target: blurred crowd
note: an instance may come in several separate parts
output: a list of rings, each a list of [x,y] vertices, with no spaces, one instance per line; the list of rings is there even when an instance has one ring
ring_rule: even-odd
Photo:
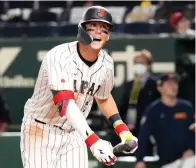
[[[72,27],[69,29],[69,25],[77,25],[81,18],[84,8],[94,5],[101,5],[109,9],[113,17],[113,21],[115,25],[113,32],[120,33],[141,34],[166,33],[177,32],[177,33],[193,35],[195,27],[195,8],[194,1],[154,1],[147,0],[143,1],[115,1],[111,3],[108,1],[0,1],[0,36],[13,36],[11,35],[20,36],[26,34],[31,37],[31,30],[28,31],[28,29],[32,29],[32,31],[36,31],[33,27],[40,26],[44,26],[45,32],[43,31],[44,36],[59,35],[73,35],[77,29]],[[70,31],[68,34],[64,31]],[[48,29],[48,35],[46,33]]]
[[[195,99],[193,100],[188,92],[188,88],[191,88],[192,83],[182,83],[185,79],[177,73],[170,73],[158,75],[153,74],[151,70],[151,66],[153,62],[153,57],[150,51],[142,50],[134,57],[134,79],[126,82],[120,87],[115,89],[116,94],[121,101],[118,104],[121,115],[126,122],[133,134],[137,136],[139,140],[138,149],[136,153],[137,161],[136,168],[146,168],[146,165],[143,161],[144,156],[158,155],[160,158],[157,166],[162,166],[175,168],[179,166],[183,166],[183,161],[191,157],[194,157],[195,149]],[[194,162],[192,160],[189,166],[193,166]],[[114,143],[117,143],[116,139],[112,138]]]
[[[134,168],[146,168],[147,166],[143,159],[146,156],[159,156],[159,160],[156,164],[157,167],[163,166],[163,168],[167,168],[190,167],[194,166],[195,154],[195,80],[194,76],[188,76],[189,71],[183,73],[187,75],[182,75],[179,73],[154,74],[152,71],[153,57],[150,51],[143,49],[136,54],[133,61],[134,78],[131,80],[124,83],[120,86],[115,88],[112,93],[117,103],[121,116],[126,123],[133,134],[137,136],[139,140],[138,149],[136,152],[137,162]],[[114,146],[121,142],[109,128],[110,140]],[[194,66],[192,71],[194,71]]]

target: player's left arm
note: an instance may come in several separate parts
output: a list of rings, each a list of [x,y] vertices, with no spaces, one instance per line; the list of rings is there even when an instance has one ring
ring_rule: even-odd
[[[127,126],[122,120],[120,114],[119,114],[117,106],[111,94],[111,90],[113,89],[114,83],[114,73],[113,69],[111,70],[110,70],[106,80],[104,84],[103,84],[95,95],[95,98],[98,105],[100,109],[113,126],[114,129],[116,133],[120,138],[123,144],[124,142],[131,140],[135,140],[136,142],[138,141],[137,138],[132,135]],[[134,150],[130,151],[132,154],[137,148],[137,146]]]

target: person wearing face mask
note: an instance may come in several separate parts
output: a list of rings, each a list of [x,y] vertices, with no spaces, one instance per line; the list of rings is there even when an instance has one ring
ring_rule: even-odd
[[[139,52],[138,52],[134,58],[133,63],[134,61],[133,69],[134,77],[133,79],[122,84],[120,87],[116,88],[115,92],[113,94],[115,99],[118,100],[117,103],[121,116],[126,123],[129,129],[132,132],[136,135],[138,134],[140,125],[140,121],[146,107],[153,101],[160,97],[160,94],[157,92],[156,87],[156,82],[157,78],[151,73],[152,57],[152,53],[147,50],[144,49]],[[115,138],[114,139],[115,135],[111,132],[110,134],[111,138],[111,142],[115,145],[115,144],[119,143],[119,140]],[[148,154],[152,156],[152,143],[149,141],[150,148]],[[114,96],[117,94],[118,98]]]
[[[126,121],[129,128],[131,130],[136,134],[138,133],[139,123],[145,109],[147,105],[148,105],[153,101],[157,99],[160,96],[156,89],[156,82],[157,78],[151,73],[152,55],[148,50],[143,49],[135,55],[133,62],[134,60],[133,70],[134,76],[133,80],[125,82],[120,88],[122,91],[122,97],[121,102],[119,105],[120,111],[125,120]]]

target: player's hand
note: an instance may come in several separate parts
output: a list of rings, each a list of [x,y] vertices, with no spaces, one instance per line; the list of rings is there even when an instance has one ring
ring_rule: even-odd
[[[119,134],[120,140],[121,138],[121,143],[123,143],[123,144],[127,141],[133,140],[137,142],[135,143],[138,143],[138,139],[134,136],[132,134],[130,131],[123,131]],[[127,154],[129,153],[133,153],[137,150],[138,146],[138,144],[135,148],[130,151],[122,151]]]
[[[110,142],[100,139],[91,146],[90,149],[94,157],[101,162],[106,165],[111,166],[109,165],[114,165],[117,159],[115,155],[114,155],[112,151],[113,149],[113,148]]]
[[[116,122],[115,121],[114,128],[114,129],[117,135],[120,137],[122,145],[123,143],[124,145],[126,141],[128,141],[133,140],[137,142],[135,143],[138,143],[138,139],[134,136],[132,134],[129,130],[129,129],[125,123],[121,120],[120,120]],[[130,153],[134,153],[138,147],[138,144],[135,148],[130,151],[122,151],[127,154]]]

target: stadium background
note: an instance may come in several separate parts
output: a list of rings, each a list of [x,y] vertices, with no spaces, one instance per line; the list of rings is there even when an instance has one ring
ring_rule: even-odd
[[[168,22],[167,16],[164,18],[155,17],[156,11],[159,7],[159,2],[151,2],[141,3],[141,1],[129,2],[130,1],[120,2],[114,1],[112,6],[110,2],[104,1],[95,2],[87,1],[70,1],[70,3],[63,1],[54,2],[38,1],[27,2],[23,1],[14,1],[8,2],[0,1],[0,88],[2,88],[4,96],[9,107],[12,123],[9,127],[8,132],[2,134],[0,138],[0,167],[5,168],[22,168],[21,163],[19,147],[19,133],[21,121],[23,114],[23,108],[26,101],[32,94],[38,71],[42,60],[47,51],[54,46],[62,43],[71,41],[76,39],[77,29],[77,24],[80,19],[82,12],[89,6],[93,4],[103,5],[111,11],[114,18],[115,27],[110,41],[105,48],[113,57],[115,64],[115,87],[119,86],[125,81],[133,78],[132,69],[132,59],[137,52],[144,48],[152,52],[153,58],[153,72],[157,74],[165,72],[178,72],[185,71],[186,67],[190,67],[194,64],[195,50],[195,37],[184,37],[174,34]],[[154,12],[149,19],[137,22],[126,23],[125,18],[126,12],[131,11],[136,6],[149,7],[149,5],[153,6]],[[92,110],[92,114],[89,117],[88,122],[96,131],[100,135],[107,139],[107,133],[108,129],[107,125],[103,125],[103,118],[97,110]],[[171,1],[169,5],[172,8],[171,13],[184,9],[185,6],[189,6],[188,10],[191,17],[192,11],[196,11],[189,7],[194,5],[194,1],[186,2],[181,2]],[[135,157],[124,157],[122,156],[115,167],[131,167],[135,161]],[[91,155],[89,163],[91,168],[102,167]],[[150,163],[156,162],[157,156],[146,158]],[[47,17],[39,17],[41,11],[47,11]],[[29,14],[36,9],[38,12],[33,16]],[[191,25],[194,30],[195,27],[194,17]],[[150,164],[149,168],[154,166]]]

